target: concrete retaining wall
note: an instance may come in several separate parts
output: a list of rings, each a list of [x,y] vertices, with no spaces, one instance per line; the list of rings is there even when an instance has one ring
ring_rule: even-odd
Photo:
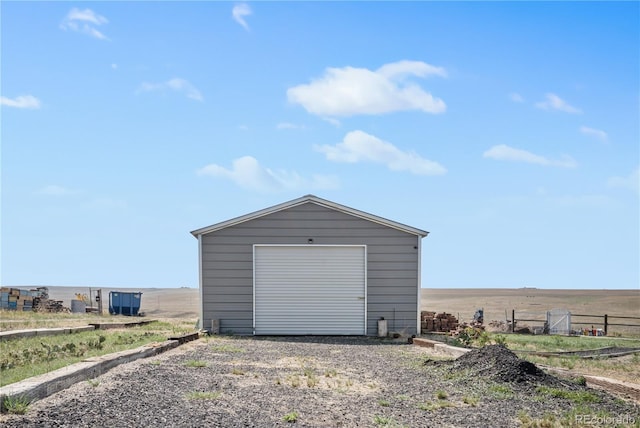
[[[121,364],[156,355],[179,346],[180,342],[176,340],[169,340],[159,344],[147,345],[134,349],[119,352],[102,356],[89,358],[83,361],[54,371],[5,386],[0,389],[0,409],[5,412],[4,403],[6,398],[19,399],[23,398],[33,401],[39,400],[69,387],[78,382],[98,377],[109,370]]]
[[[472,349],[457,347],[445,344],[444,343],[432,340],[420,338],[413,338],[413,344],[422,347],[433,348],[437,352],[441,354],[455,358],[465,354]]]
[[[0,341],[9,340],[20,338],[38,336],[45,336],[67,334],[93,330],[96,328],[92,325],[87,325],[87,326],[60,328],[24,329],[26,330],[15,330],[0,332]]]

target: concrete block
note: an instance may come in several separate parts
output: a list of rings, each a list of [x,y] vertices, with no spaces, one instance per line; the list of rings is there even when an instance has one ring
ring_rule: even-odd
[[[0,407],[7,397],[15,398],[22,397],[27,398],[31,401],[39,400],[62,390],[78,382],[95,378],[105,373],[109,370],[121,364],[156,355],[179,346],[179,342],[170,340],[159,344],[142,346],[138,348],[119,352],[102,356],[89,358],[83,361],[51,372],[9,385],[0,388]]]

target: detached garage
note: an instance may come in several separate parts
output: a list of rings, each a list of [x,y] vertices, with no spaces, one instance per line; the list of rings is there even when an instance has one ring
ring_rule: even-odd
[[[201,306],[200,322],[202,328],[227,333],[265,335],[377,335],[377,320],[384,316],[390,330],[412,334],[419,332],[420,274],[421,240],[428,232],[313,196],[307,196],[190,232],[198,239]]]

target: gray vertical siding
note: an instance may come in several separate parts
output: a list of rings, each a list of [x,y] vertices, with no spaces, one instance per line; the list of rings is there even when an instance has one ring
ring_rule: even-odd
[[[367,333],[374,336],[377,332],[377,320],[383,317],[388,320],[389,330],[416,334],[418,286],[418,248],[420,237],[312,203],[306,203],[206,234],[202,238],[203,328],[211,328],[211,319],[219,319],[221,333],[252,334],[253,306],[253,244],[307,244],[310,237],[315,244],[367,244]]]

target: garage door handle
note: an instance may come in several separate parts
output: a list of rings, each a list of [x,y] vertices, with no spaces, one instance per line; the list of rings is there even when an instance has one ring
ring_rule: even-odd
[[[356,298],[359,300],[363,300],[366,299],[362,296]]]

